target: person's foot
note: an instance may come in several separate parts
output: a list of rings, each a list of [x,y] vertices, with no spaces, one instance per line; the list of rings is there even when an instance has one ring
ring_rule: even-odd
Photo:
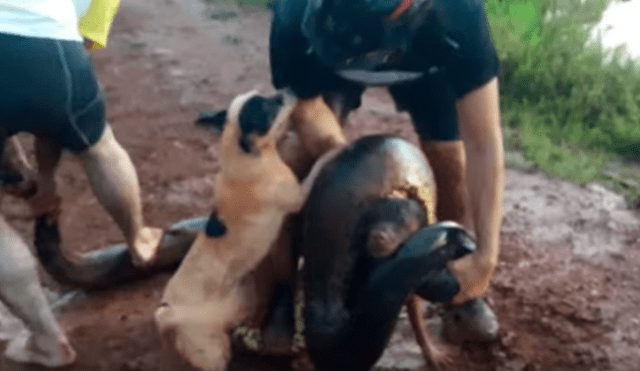
[[[24,333],[23,335],[10,341],[6,348],[5,355],[7,358],[15,362],[29,364],[38,364],[46,367],[53,368],[61,367],[69,365],[75,362],[77,355],[67,338],[63,336],[61,338],[53,336],[37,335],[32,335],[29,333]]]
[[[448,349],[433,343],[434,342],[427,342],[426,346],[422,350],[425,360],[428,365],[430,370],[434,370],[439,371],[444,369],[445,371],[452,364],[454,360],[453,355]]]
[[[443,336],[449,343],[476,342],[488,342],[496,340],[499,334],[499,324],[497,316],[484,299],[475,299],[461,306],[450,306],[445,309],[445,313],[443,317]]]
[[[134,264],[140,267],[147,267],[154,263],[163,237],[163,232],[160,228],[143,227],[136,237],[132,247],[131,245],[131,253]]]

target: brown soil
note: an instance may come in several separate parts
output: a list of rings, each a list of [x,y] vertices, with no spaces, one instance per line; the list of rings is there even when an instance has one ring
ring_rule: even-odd
[[[502,325],[500,340],[494,344],[451,346],[456,361],[450,370],[532,371],[537,370],[637,370],[640,363],[640,281],[637,277],[640,241],[638,223],[616,195],[596,185],[582,188],[535,174],[508,171],[505,200],[502,260],[489,296]],[[207,6],[197,0],[124,1],[115,23],[108,49],[94,53],[99,75],[109,98],[109,117],[117,137],[129,152],[139,172],[147,221],[163,228],[181,219],[208,214],[213,192],[210,181],[217,168],[217,145],[212,135],[192,124],[202,109],[224,108],[236,94],[252,89],[270,91],[268,60],[268,34],[270,15],[266,10],[245,7],[239,17],[219,21],[208,18]],[[169,274],[164,274],[109,291],[79,295],[56,311],[79,354],[78,362],[67,371],[150,371],[159,369],[160,344],[151,318]],[[64,200],[62,227],[68,253],[97,249],[123,240],[116,227],[94,198],[79,164],[71,156],[65,157],[57,177]],[[348,131],[350,138],[377,132],[396,133],[415,141],[407,114],[397,114],[384,90],[373,90],[366,95],[363,107],[352,116]],[[391,342],[379,365],[380,369],[419,369],[424,365],[403,314]],[[5,196],[1,211],[30,241],[33,227],[23,203]],[[283,365],[261,359],[240,358],[231,368],[239,370],[283,369]],[[33,366],[21,366],[2,359],[0,371],[41,370]],[[61,287],[44,275],[44,281],[58,299],[71,288]],[[6,316],[0,317],[0,335],[10,333],[17,326]],[[429,323],[438,328],[437,308],[431,309]]]

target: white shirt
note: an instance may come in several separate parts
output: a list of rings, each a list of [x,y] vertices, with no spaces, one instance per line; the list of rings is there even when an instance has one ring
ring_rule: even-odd
[[[78,28],[78,18],[73,0],[0,0],[0,33],[5,33],[29,37],[47,38],[52,39],[82,41]]]
[[[76,9],[77,17],[78,19],[82,19],[86,14],[92,2],[92,0],[73,0]]]

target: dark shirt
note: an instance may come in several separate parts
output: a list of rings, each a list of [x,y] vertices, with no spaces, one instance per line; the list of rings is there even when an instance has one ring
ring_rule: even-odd
[[[492,39],[484,8],[484,0],[433,0],[422,23],[411,36],[410,45],[406,53],[391,58],[387,64],[377,67],[376,71],[387,72],[387,76],[376,78],[375,73],[353,74],[346,76],[341,73],[342,78],[367,86],[376,85],[392,85],[411,75],[415,77],[444,70],[448,80],[458,98],[483,85],[498,74],[499,68],[498,57]],[[273,82],[277,88],[290,87],[303,98],[313,97],[332,87],[326,85],[335,82],[336,71],[325,65],[310,51],[310,45],[301,30],[303,16],[307,2],[303,0],[278,0],[274,8],[274,16],[271,33],[270,51]],[[397,71],[397,79],[388,71]]]

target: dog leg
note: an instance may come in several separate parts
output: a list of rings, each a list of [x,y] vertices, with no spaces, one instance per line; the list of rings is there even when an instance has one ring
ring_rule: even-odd
[[[175,346],[176,342],[177,334],[176,328],[171,326],[161,327],[164,322],[164,318],[168,313],[168,307],[164,305],[156,310],[154,318],[158,331],[160,339],[162,350],[160,353],[159,371],[173,371],[177,370],[184,371],[197,371],[183,355],[179,353]]]
[[[165,301],[155,312],[154,319],[164,347],[171,349],[171,358],[175,363],[187,362],[192,366],[200,370],[209,371],[225,371],[232,356],[231,341],[228,330],[237,323],[242,316],[242,296],[239,290],[232,290],[228,296],[212,298],[212,300],[173,305]]]
[[[168,325],[160,331],[164,348],[167,352],[164,356],[168,363],[164,369],[168,371],[178,370],[185,371],[189,370],[212,371],[225,371],[227,368],[232,356],[229,335],[221,329],[212,329],[205,325],[182,324],[174,326]],[[156,319],[160,318],[164,314],[159,311],[156,314]]]
[[[406,306],[407,306],[408,316],[416,339],[421,349],[426,362],[431,367],[436,370],[440,370],[451,362],[450,354],[445,350],[441,348],[438,341],[431,333],[427,326],[422,313],[421,298],[416,295],[412,295],[408,300]]]
[[[294,225],[294,218],[287,218],[278,238],[274,243],[267,255],[250,275],[246,281],[247,294],[254,297],[253,314],[245,323],[246,325],[234,330],[234,341],[239,348],[251,353],[258,353],[266,355],[288,355],[292,353],[293,339],[294,335],[293,292],[292,285],[294,281],[296,266],[294,262],[291,243],[292,237],[290,233]]]

